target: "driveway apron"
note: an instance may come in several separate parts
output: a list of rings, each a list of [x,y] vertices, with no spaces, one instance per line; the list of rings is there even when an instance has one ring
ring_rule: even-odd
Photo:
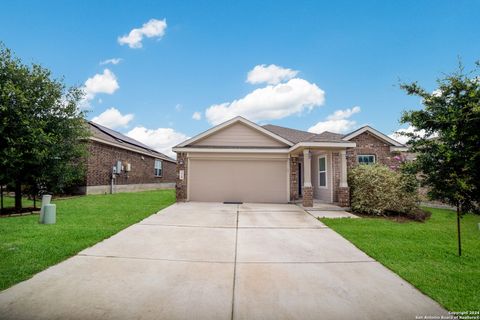
[[[413,319],[417,316],[448,314],[438,304],[358,249],[349,242],[295,205],[257,204],[231,204],[190,202],[175,204],[60,263],[0,293],[0,318],[5,319],[320,319]]]

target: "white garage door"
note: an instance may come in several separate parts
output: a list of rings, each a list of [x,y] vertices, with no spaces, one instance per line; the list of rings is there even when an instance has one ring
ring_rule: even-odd
[[[189,200],[194,201],[217,201],[221,202],[228,201],[254,202],[283,203],[287,202],[288,197],[287,192],[287,160],[261,160],[253,159],[231,160],[216,160],[190,159],[188,171],[189,195]]]

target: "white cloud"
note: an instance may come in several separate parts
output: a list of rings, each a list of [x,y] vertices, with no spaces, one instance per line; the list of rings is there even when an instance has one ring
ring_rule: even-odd
[[[413,126],[410,125],[410,126],[406,128],[402,128],[393,133],[387,136],[403,144],[406,144],[410,139],[410,137],[402,135],[401,133],[410,133],[414,134],[419,137],[423,137],[422,138],[426,136],[426,131],[422,129],[420,130],[419,130]],[[433,138],[438,137],[438,134],[434,133],[430,135],[429,134],[429,138]]]
[[[440,97],[442,94],[442,90],[438,89],[437,89],[432,92],[432,96],[436,97]]]
[[[150,146],[154,149],[171,157],[174,158],[176,157],[175,153],[172,151],[172,147],[189,138],[189,137],[182,133],[178,132],[171,128],[166,128],[148,129],[142,126],[134,128],[127,133],[127,137],[128,136]]]
[[[353,115],[360,112],[361,108],[357,106],[354,107],[343,110],[338,110],[333,113],[327,117],[325,121],[321,121],[316,124],[308,129],[309,132],[316,133],[321,133],[327,131],[338,133],[344,133],[349,131],[356,127],[357,121],[348,119]]]
[[[134,114],[130,114],[122,115],[118,109],[112,107],[106,110],[98,116],[94,117],[92,121],[112,129],[123,127],[123,128],[127,127],[130,121],[134,118]]]
[[[118,43],[121,45],[127,44],[131,48],[142,48],[142,41],[144,37],[150,38],[155,37],[160,38],[164,36],[167,26],[166,19],[160,20],[152,19],[147,22],[143,24],[142,28],[135,28],[130,31],[129,34],[118,38]]]
[[[120,58],[110,58],[112,59],[108,59],[100,62],[99,64],[102,65],[111,64],[116,65],[120,63],[120,62],[124,60]]]
[[[248,74],[246,82],[253,84],[265,83],[270,84],[277,84],[284,81],[289,80],[293,78],[297,75],[299,71],[294,70],[277,66],[273,64],[267,66],[263,64],[254,67]]]
[[[291,115],[300,113],[306,110],[309,111],[318,106],[324,104],[325,94],[317,85],[302,79],[296,78],[288,81],[288,82],[257,89],[240,99],[225,103],[210,106],[205,113],[206,118],[208,122],[214,125],[218,124],[239,115],[243,116],[252,121],[256,121],[272,119],[280,119]]]
[[[201,120],[202,118],[202,116],[200,112],[194,112],[192,116],[192,119],[197,120]]]
[[[101,93],[113,94],[119,87],[115,74],[108,69],[104,69],[103,74],[97,74],[90,78],[85,81],[84,88],[85,94],[85,99],[90,100],[94,98],[96,94]]]

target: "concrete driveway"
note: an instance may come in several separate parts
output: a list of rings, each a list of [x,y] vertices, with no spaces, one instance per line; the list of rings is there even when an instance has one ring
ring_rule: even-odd
[[[417,316],[447,314],[440,306],[295,205],[250,204],[230,205],[215,203],[186,203],[173,205],[67,260],[40,273],[28,280],[0,293],[0,318],[7,319],[319,319],[413,319]]]

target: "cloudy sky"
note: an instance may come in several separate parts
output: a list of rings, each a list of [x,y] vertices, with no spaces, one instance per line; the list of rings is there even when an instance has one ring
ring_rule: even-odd
[[[419,100],[405,95],[397,85],[402,81],[418,81],[429,90],[435,90],[435,78],[455,69],[459,56],[468,68],[480,57],[480,20],[477,15],[480,10],[480,1],[289,1],[193,1],[189,2],[131,1],[12,1],[3,1],[0,13],[0,40],[26,62],[38,62],[51,69],[57,77],[63,76],[67,85],[84,85],[86,95],[81,107],[88,110],[90,119],[129,135],[168,154],[172,145],[237,115],[241,115],[261,124],[271,123],[314,132],[330,131],[346,133],[366,123],[388,134],[400,129],[412,130],[397,123],[403,109],[419,108]]]

